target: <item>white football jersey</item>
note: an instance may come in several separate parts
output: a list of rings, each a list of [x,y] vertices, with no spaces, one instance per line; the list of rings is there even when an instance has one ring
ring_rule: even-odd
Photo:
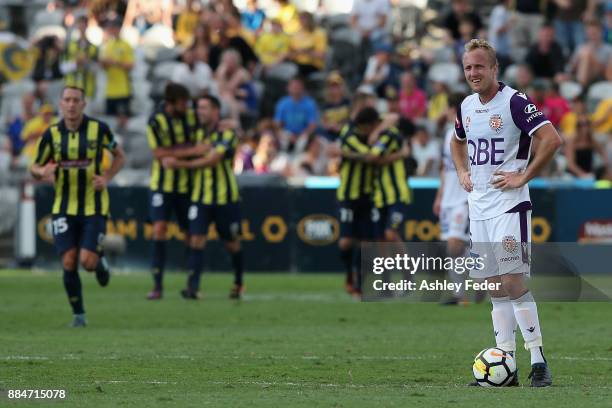
[[[528,186],[503,191],[493,187],[494,172],[498,170],[508,172],[523,171],[527,166],[529,158],[533,133],[542,126],[549,122],[545,116],[525,94],[499,82],[499,90],[495,97],[485,105],[481,103],[478,94],[473,94],[465,98],[459,106],[455,126],[455,136],[464,141],[467,137],[471,179],[474,186],[473,191],[468,196],[470,220],[483,220],[490,219],[507,212],[513,212],[531,209],[531,205]]]
[[[444,178],[444,184],[441,201],[441,207],[453,207],[467,203],[468,199],[468,194],[460,184],[452,157],[450,148],[450,144],[455,133],[453,126],[449,126],[445,133],[445,137],[442,152],[442,162]]]

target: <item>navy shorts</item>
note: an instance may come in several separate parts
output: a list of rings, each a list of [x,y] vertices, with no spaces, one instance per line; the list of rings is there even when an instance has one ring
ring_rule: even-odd
[[[387,230],[393,230],[402,235],[400,229],[404,223],[407,212],[407,204],[403,203],[394,203],[394,204],[375,209],[375,214],[373,219],[376,224],[376,237],[380,238],[384,237],[384,232]]]
[[[110,98],[106,100],[106,114],[112,116],[117,116],[121,115],[126,116],[131,116],[130,107],[130,103],[131,97],[126,97],[124,98]]]
[[[233,241],[240,238],[241,232],[241,218],[240,207],[238,203],[231,203],[223,205],[207,205],[199,203],[192,203],[189,209],[189,231],[190,235],[207,235],[210,223],[214,222],[220,238],[225,241]]]
[[[340,237],[341,238],[351,238],[359,240],[366,240],[374,238],[374,225],[372,221],[373,213],[373,206],[369,199],[357,200],[339,202]]]
[[[107,217],[102,215],[84,216],[74,216],[57,214],[52,216],[52,231],[54,239],[54,243],[57,253],[61,256],[67,251],[73,248],[77,248],[86,249],[99,254],[102,250],[102,244],[106,231],[106,225]]]
[[[187,213],[191,204],[190,195],[187,193],[168,193],[152,191],[150,193],[150,218],[151,222],[162,221],[170,221],[173,213],[175,214],[177,222],[182,231],[186,231],[188,228],[188,222]]]

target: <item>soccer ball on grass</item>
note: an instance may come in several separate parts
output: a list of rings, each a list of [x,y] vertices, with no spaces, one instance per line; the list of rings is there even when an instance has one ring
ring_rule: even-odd
[[[497,387],[506,386],[512,379],[516,372],[516,364],[515,360],[511,354],[499,348],[488,348],[481,351],[474,360],[473,369],[473,373],[476,380],[481,386],[490,386]]]

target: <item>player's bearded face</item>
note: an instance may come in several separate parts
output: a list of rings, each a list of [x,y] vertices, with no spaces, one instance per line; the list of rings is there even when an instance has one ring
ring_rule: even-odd
[[[465,53],[463,59],[463,65],[465,77],[472,91],[479,93],[486,93],[490,90],[491,86],[497,86],[496,80],[497,70],[497,66],[495,62],[491,60],[490,55],[485,51],[481,49],[477,49]]]

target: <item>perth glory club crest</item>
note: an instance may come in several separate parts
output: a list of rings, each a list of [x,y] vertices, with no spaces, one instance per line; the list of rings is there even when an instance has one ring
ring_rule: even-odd
[[[500,114],[492,114],[489,120],[489,126],[497,133],[498,133],[502,130],[503,126],[503,122]]]

